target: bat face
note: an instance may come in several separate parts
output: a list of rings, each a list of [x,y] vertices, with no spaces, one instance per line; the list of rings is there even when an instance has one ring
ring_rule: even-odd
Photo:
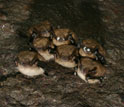
[[[53,44],[57,46],[68,44],[76,44],[77,40],[76,34],[73,34],[75,33],[68,29],[55,29],[54,32],[53,40]]]
[[[33,26],[29,28],[28,33],[27,31],[27,35],[30,37],[30,41],[33,41],[34,38],[39,37],[43,37],[52,38],[53,27],[52,26],[49,21],[45,20],[47,21],[44,21],[39,24]]]
[[[88,40],[83,40],[81,44],[81,46],[79,50],[79,54],[84,57],[87,57],[98,60],[100,62],[103,64],[105,64],[105,58],[104,58],[106,53],[104,49],[99,43],[94,40],[90,39],[86,39]]]
[[[17,57],[17,62],[23,65],[32,65],[35,61],[37,58],[37,53],[30,51],[23,51],[19,53]]]
[[[57,52],[55,53],[57,53],[55,58],[55,62],[65,67],[71,68],[77,66],[77,63],[75,61],[77,54],[77,50],[75,46],[71,45],[61,45],[63,46],[58,46],[56,50]]]

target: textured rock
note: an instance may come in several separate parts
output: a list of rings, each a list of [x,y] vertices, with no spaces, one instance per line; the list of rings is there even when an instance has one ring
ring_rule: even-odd
[[[124,13],[124,0],[65,0],[67,1],[62,0],[56,1],[58,0],[11,0],[0,0],[0,63],[0,107],[23,107],[21,106],[38,107],[120,107],[124,106],[124,56]],[[87,38],[93,38],[99,41],[105,48],[107,52],[107,62],[108,74],[106,80],[102,84],[98,84],[92,85],[87,84],[78,77],[73,75],[73,70],[62,67],[57,64],[50,62],[45,66],[50,76],[41,76],[33,78],[29,78],[18,73],[15,65],[14,60],[18,52],[22,50],[27,50],[29,47],[27,38],[25,38],[25,32],[31,25],[36,24],[43,20],[49,20],[56,27],[64,27],[72,29],[79,37],[80,40]]]

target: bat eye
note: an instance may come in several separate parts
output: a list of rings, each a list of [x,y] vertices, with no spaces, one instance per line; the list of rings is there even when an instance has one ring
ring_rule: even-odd
[[[56,40],[61,42],[66,40],[64,39],[66,38],[57,37]]]
[[[59,41],[60,39],[60,37],[55,38]]]
[[[89,52],[90,52],[90,48],[87,48],[86,51]]]
[[[85,47],[82,49],[86,52],[91,52],[91,49],[86,47]]]

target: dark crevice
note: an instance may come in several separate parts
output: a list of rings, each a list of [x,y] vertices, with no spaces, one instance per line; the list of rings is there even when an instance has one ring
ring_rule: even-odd
[[[19,72],[15,72],[17,73],[11,73],[7,75],[4,75],[0,76],[0,83],[5,81],[9,78],[16,78],[17,75],[22,74]]]

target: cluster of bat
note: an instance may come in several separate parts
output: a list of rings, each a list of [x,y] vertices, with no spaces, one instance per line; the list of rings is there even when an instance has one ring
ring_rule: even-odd
[[[78,76],[86,82],[89,83],[97,83],[102,82],[107,71],[104,65],[106,63],[105,60],[105,55],[106,53],[103,47],[96,41],[92,39],[88,39],[84,40],[79,43],[76,35],[72,30],[65,28],[56,28],[56,29],[51,26],[50,22],[46,21],[44,21],[39,24],[31,27],[30,27],[27,34],[30,40],[29,41],[31,46],[35,51],[30,50],[26,51],[22,51],[18,54],[16,62],[17,67],[19,71],[25,75],[32,77],[35,76],[39,75],[44,74],[47,72],[44,68],[47,64],[43,62],[49,62],[47,61],[53,60],[62,66],[69,68],[73,68]]]

